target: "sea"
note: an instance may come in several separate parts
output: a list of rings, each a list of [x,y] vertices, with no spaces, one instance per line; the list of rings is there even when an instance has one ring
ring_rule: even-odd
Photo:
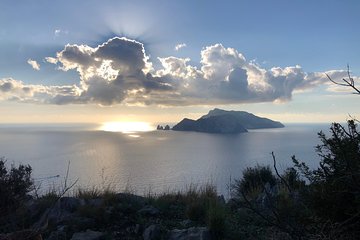
[[[288,124],[283,128],[250,130],[246,133],[236,134],[214,134],[191,132],[163,131],[156,130],[144,132],[133,132],[127,133],[102,131],[98,126],[85,124],[32,124],[28,125],[20,124],[1,124],[0,129],[0,155],[7,159],[7,165],[29,164],[33,170],[33,177],[39,192],[44,192],[54,189],[60,189],[75,182],[74,188],[104,189],[109,187],[117,191],[129,191],[135,194],[143,195],[185,190],[191,187],[200,187],[210,183],[215,186],[219,194],[229,197],[231,186],[236,180],[241,178],[244,169],[258,165],[273,165],[272,151],[276,158],[278,171],[282,171],[293,165],[291,158],[294,154],[297,159],[306,163],[312,168],[317,167],[320,159],[314,147],[321,143],[317,133],[322,130],[328,135],[330,124]]]

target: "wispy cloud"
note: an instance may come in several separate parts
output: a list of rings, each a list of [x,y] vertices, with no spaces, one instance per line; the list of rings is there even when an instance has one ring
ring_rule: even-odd
[[[174,48],[176,51],[178,51],[183,48],[187,46],[185,43],[181,43],[177,44]]]
[[[52,64],[57,64],[58,60],[56,58],[52,57],[45,57],[45,61]]]
[[[68,30],[56,29],[55,29],[54,33],[55,37],[58,37],[62,35],[66,35],[70,32]]]
[[[218,43],[204,48],[200,53],[201,59],[197,66],[190,65],[190,58],[178,58],[173,56],[158,58],[161,64],[160,69],[154,69],[142,43],[131,39],[115,37],[96,47],[91,47],[87,45],[68,44],[54,57],[47,57],[45,61],[57,65],[60,70],[65,71],[76,70],[79,75],[79,82],[75,85],[56,86],[28,85],[18,80],[10,79],[0,79],[0,99],[27,102],[33,102],[57,104],[89,104],[112,105],[116,104],[139,105],[158,105],[165,106],[208,105],[243,103],[290,101],[294,92],[300,92],[304,90],[310,90],[327,81],[326,74],[317,72],[309,73],[304,71],[301,66],[276,67],[265,69],[255,62],[246,60],[245,56],[233,48],[228,48]],[[332,77],[336,78],[347,76],[345,71],[334,70],[326,72]],[[29,59],[29,64],[36,66],[35,61]]]
[[[30,59],[28,59],[27,63],[35,70],[39,71],[40,69],[40,65],[37,61]]]

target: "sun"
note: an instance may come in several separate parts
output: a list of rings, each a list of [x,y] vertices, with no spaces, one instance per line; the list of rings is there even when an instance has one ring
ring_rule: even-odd
[[[106,122],[101,125],[100,130],[112,132],[132,133],[137,132],[143,132],[150,131],[154,130],[153,126],[150,123],[146,122]]]

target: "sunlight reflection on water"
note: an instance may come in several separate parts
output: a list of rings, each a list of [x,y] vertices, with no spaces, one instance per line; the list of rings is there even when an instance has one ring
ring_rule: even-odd
[[[150,123],[146,122],[106,122],[105,124],[104,122],[100,128],[100,130],[101,130],[109,132],[117,132],[128,133],[141,132],[145,132],[154,130],[154,128]]]
[[[31,164],[35,178],[44,178],[42,187],[54,185],[63,182],[68,162],[71,161],[69,180],[79,179],[79,185],[89,187],[93,186],[102,187],[106,184],[111,184],[121,191],[130,186],[140,194],[150,190],[159,193],[170,189],[180,189],[191,184],[200,184],[210,182],[217,186],[219,193],[226,194],[230,178],[235,179],[241,177],[243,169],[258,164],[273,164],[270,153],[274,150],[280,171],[292,164],[291,156],[296,155],[299,160],[307,162],[311,166],[317,166],[317,157],[314,146],[319,143],[317,132],[322,129],[328,129],[328,125],[322,126],[291,126],[281,129],[268,129],[252,130],[247,133],[231,135],[211,134],[191,132],[157,131],[125,133],[109,131],[71,131],[65,130],[53,131],[23,130],[16,128],[0,129],[0,156],[4,156],[9,159],[9,163],[16,163]],[[58,175],[61,177],[46,179]],[[120,128],[109,128],[113,130]]]

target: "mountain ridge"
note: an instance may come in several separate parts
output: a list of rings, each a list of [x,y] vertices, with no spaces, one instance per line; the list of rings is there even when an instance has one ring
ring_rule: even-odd
[[[244,111],[229,111],[216,108],[209,111],[209,113],[205,115],[196,120],[185,118],[173,127],[172,130],[177,131],[190,131],[212,133],[222,133],[226,134],[231,133],[240,133],[247,132],[247,129],[275,128],[281,128],[285,126],[281,123],[267,118],[260,117],[248,112]]]

